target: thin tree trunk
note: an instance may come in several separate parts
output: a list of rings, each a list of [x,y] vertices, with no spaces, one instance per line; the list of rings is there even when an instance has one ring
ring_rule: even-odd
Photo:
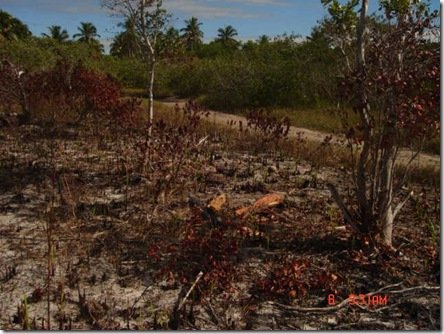
[[[358,67],[359,68],[363,67],[365,63],[365,50],[364,39],[363,39],[366,26],[366,18],[368,10],[368,1],[370,0],[362,0],[362,4],[360,12],[360,16],[359,23],[357,29],[357,51],[356,55]]]
[[[371,144],[371,138],[372,134],[371,123],[369,115],[369,107],[364,84],[362,82],[358,88],[359,92],[355,102],[355,106],[361,119],[361,123],[364,129],[364,144],[356,168],[356,192],[358,203],[360,219],[360,225],[350,221],[354,220],[348,212],[340,199],[334,186],[330,186],[330,192],[341,209],[347,221],[353,226],[360,226],[364,227],[364,231],[357,228],[360,232],[369,232],[373,223],[374,217],[370,210],[371,206],[367,197],[367,180],[366,165],[369,159]],[[361,10],[357,30],[356,61],[358,73],[363,76],[365,75],[365,50],[364,35],[366,27],[366,19],[368,8],[368,0],[362,0]]]
[[[366,91],[363,82],[359,88],[359,94],[357,102],[357,107],[364,130],[363,148],[360,155],[357,168],[357,196],[360,214],[363,225],[368,233],[371,229],[371,225],[373,222],[373,216],[369,209],[372,205],[368,202],[367,193],[367,180],[366,165],[369,157],[370,151],[372,132]],[[368,0],[362,0],[362,3],[359,23],[357,29],[357,39],[356,60],[359,74],[363,76],[365,75],[365,49],[364,36],[366,25],[366,19],[368,8]]]
[[[148,90],[149,96],[148,104],[149,124],[149,129],[148,133],[151,138],[154,115],[154,89],[155,69],[155,61],[154,56],[152,56],[153,58],[150,63],[150,67],[149,72],[150,78]]]
[[[382,236],[382,240],[383,244],[387,246],[392,247],[392,239],[393,225],[394,217],[392,207],[391,209],[391,205],[387,210],[383,220]]]
[[[392,241],[393,223],[396,215],[401,207],[398,209],[393,210],[393,186],[394,170],[397,148],[396,144],[397,140],[396,135],[397,131],[396,128],[398,124],[396,113],[390,109],[383,135],[383,139],[384,151],[382,157],[381,184],[380,202],[377,208],[380,210],[379,215],[382,221],[381,235],[383,244],[392,247]],[[400,74],[403,68],[403,52],[401,48],[397,55],[397,79],[400,80]],[[398,23],[398,25],[404,24],[407,20],[407,16],[406,12]],[[405,37],[404,34],[401,38],[401,44],[404,44]],[[412,2],[409,0],[409,4]]]
[[[395,154],[395,148],[393,144],[392,138],[389,138],[390,146],[385,151],[382,158],[382,168],[380,176],[381,178],[381,185],[379,203],[378,207],[379,211],[379,215],[382,224],[381,235],[383,244],[390,246],[392,245],[392,235],[394,215],[392,206],[393,196],[393,169]],[[393,128],[387,129],[389,137],[392,134]]]

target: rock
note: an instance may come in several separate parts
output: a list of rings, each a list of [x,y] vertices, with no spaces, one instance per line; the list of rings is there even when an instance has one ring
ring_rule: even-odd
[[[338,322],[336,318],[334,317],[329,317],[327,321],[328,325],[330,325],[334,326],[338,324]]]

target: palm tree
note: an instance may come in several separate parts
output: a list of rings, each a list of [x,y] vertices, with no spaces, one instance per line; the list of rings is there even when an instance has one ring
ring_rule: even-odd
[[[171,27],[163,33],[159,35],[157,46],[159,55],[160,53],[164,57],[173,57],[178,55],[182,49],[183,44],[179,32],[175,27]]]
[[[120,57],[124,57],[135,58],[141,54],[140,39],[137,33],[135,28],[134,19],[129,18],[123,23],[119,23],[119,26],[124,28],[124,31],[115,36],[113,42],[110,47],[110,51],[111,55]]]
[[[266,44],[270,42],[270,37],[266,35],[263,35],[259,36],[259,37],[257,41],[258,44]]]
[[[181,29],[180,31],[185,33],[181,36],[185,41],[188,50],[192,50],[198,45],[202,43],[202,39],[204,35],[200,28],[202,24],[202,23],[197,21],[199,20],[195,17],[191,17],[190,19],[186,20],[185,21],[186,27]]]
[[[223,28],[218,28],[218,36],[216,40],[227,46],[231,44],[232,45],[238,44],[234,37],[238,35],[238,34],[237,30],[230,25],[227,26]]]
[[[62,30],[61,26],[55,25],[51,25],[53,26],[48,27],[49,31],[49,34],[47,34],[43,33],[42,36],[56,40],[59,42],[64,42],[68,40],[69,38],[69,36],[66,30],[64,29]]]
[[[78,28],[79,33],[73,35],[74,38],[78,38],[78,41],[88,43],[95,41],[97,42],[96,38],[99,37],[100,39],[100,35],[97,34],[97,30],[95,26],[92,23],[88,22],[81,22],[81,24]]]

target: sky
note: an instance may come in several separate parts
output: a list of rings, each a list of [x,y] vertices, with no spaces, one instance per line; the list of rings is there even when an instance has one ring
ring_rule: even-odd
[[[208,42],[216,37],[218,28],[231,25],[239,32],[238,39],[243,41],[256,39],[262,35],[274,36],[286,33],[294,33],[304,37],[310,34],[311,30],[327,13],[320,0],[164,0],[164,6],[172,15],[172,25],[178,28],[184,27],[184,20],[193,16],[197,17],[202,24],[201,28],[204,33],[204,40]],[[49,25],[59,25],[66,29],[71,36],[76,33],[80,22],[91,22],[97,27],[102,43],[107,51],[114,35],[120,31],[117,25],[122,19],[114,16],[106,9],[101,7],[101,0],[0,0],[0,9],[5,10],[28,25],[33,34],[39,36],[47,31]],[[377,10],[377,0],[370,0],[370,12]],[[433,10],[439,8],[439,0],[431,0]]]

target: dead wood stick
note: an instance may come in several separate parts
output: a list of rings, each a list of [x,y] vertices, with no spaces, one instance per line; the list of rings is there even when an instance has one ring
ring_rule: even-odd
[[[209,314],[212,319],[213,323],[215,323],[217,325],[221,322],[214,309],[211,304],[207,299],[203,298],[203,299],[206,303],[209,310]]]
[[[372,319],[371,321],[364,321],[360,320],[357,322],[336,326],[333,328],[334,330],[345,329],[356,329],[354,326],[364,325],[379,326],[383,327],[388,330],[394,328],[392,324],[388,322],[378,321],[376,321]]]
[[[128,314],[128,318],[133,316],[134,313],[134,309],[137,304],[142,298],[149,289],[153,287],[150,285],[151,286],[147,286],[138,298],[136,299],[131,307],[131,312],[132,313]]]
[[[336,311],[345,307],[349,306],[349,300],[348,298],[346,299],[340,303],[334,306],[326,307],[307,307],[291,306],[272,301],[266,302],[268,304],[280,307],[286,310],[291,311],[313,313],[325,313],[329,312]]]
[[[194,289],[196,285],[203,275],[203,274],[202,270],[197,276],[196,279],[193,284],[190,288],[181,302],[178,307],[177,311],[180,311],[186,301],[191,293]]]
[[[401,284],[402,286],[402,282],[400,282],[398,283],[392,284],[381,288],[378,290],[374,292],[373,292],[366,294],[371,296],[382,292],[385,290],[400,286]]]
[[[350,212],[345,205],[335,186],[333,184],[329,183],[328,182],[327,186],[334,200],[339,207],[343,214],[344,218],[346,222],[355,232],[359,233],[360,231],[353,218]]]
[[[390,291],[386,292],[389,294],[404,294],[410,292],[420,291],[427,292],[439,292],[441,288],[438,286],[427,286],[423,285],[425,286],[420,286],[408,288],[400,290]]]

